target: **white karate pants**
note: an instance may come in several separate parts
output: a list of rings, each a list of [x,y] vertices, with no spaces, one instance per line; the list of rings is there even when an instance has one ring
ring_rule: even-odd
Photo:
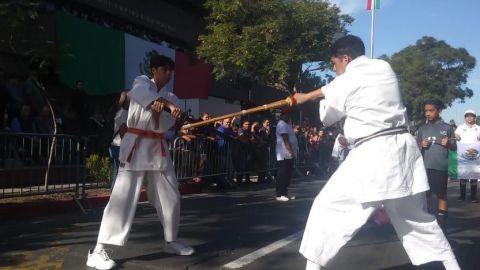
[[[143,181],[147,180],[147,195],[150,202],[156,208],[157,214],[163,226],[165,242],[175,241],[177,237],[180,217],[180,202],[181,196],[178,190],[178,183],[173,170],[161,171],[130,171],[120,170],[117,177],[110,199],[104,211],[99,233],[98,238],[98,243],[123,246],[127,241],[141,191]]]
[[[365,224],[376,208],[383,205],[389,216],[399,239],[403,245],[412,263],[418,265],[434,261],[443,261],[455,258],[450,246],[437,222],[435,217],[425,212],[423,208],[426,201],[424,192],[406,197],[366,203],[358,203],[347,194],[341,191],[346,189],[344,185],[340,186],[327,186],[331,183],[327,183],[327,185],[316,198],[311,209],[302,241],[300,251],[307,259],[324,267],[355,234],[361,226]]]

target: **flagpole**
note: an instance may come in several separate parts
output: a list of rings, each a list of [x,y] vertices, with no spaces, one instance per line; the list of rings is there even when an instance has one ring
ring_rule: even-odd
[[[370,45],[370,57],[373,58],[374,52],[374,22],[375,6],[375,0],[372,1],[371,18],[371,28]]]

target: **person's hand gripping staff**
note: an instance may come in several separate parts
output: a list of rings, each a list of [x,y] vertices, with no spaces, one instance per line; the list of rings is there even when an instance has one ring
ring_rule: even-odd
[[[153,102],[151,108],[152,112],[152,116],[154,120],[156,130],[158,128],[159,124],[159,119],[160,115],[164,110],[169,111],[172,116],[176,119],[179,119],[181,115],[181,110],[172,103],[164,98],[160,98],[154,101]]]

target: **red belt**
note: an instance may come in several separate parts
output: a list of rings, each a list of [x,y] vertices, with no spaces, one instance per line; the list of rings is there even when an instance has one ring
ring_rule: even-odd
[[[134,128],[128,128],[126,132],[138,135],[138,138],[137,138],[133,147],[129,155],[128,154],[127,162],[131,162],[130,161],[139,139],[142,137],[146,138],[163,140],[164,138],[164,133],[157,133],[153,131],[149,130],[145,130]],[[167,153],[162,140],[161,143],[161,153],[163,157],[166,157]]]

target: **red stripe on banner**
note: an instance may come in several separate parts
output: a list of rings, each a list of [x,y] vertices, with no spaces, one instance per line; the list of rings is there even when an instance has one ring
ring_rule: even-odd
[[[373,4],[372,6],[372,2],[375,0],[367,0],[367,10],[372,10]]]
[[[203,61],[199,60],[194,63],[191,62],[185,53],[176,50],[175,61],[175,71],[173,92],[179,99],[193,99],[197,98],[204,99],[208,99],[208,95],[211,84],[211,78],[209,68]]]

